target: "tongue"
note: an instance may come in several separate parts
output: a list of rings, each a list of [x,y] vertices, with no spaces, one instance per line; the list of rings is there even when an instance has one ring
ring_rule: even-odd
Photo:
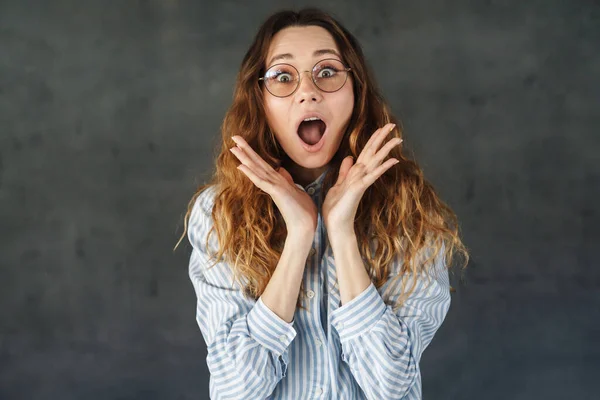
[[[321,121],[315,120],[317,121],[312,121],[302,122],[299,127],[298,132],[301,139],[306,143],[312,145],[318,143],[322,136],[324,129],[324,123]]]

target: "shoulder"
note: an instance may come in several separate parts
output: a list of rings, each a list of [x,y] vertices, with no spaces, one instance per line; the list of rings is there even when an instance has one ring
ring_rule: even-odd
[[[191,212],[191,216],[211,215],[217,193],[217,188],[215,185],[211,185],[204,188],[198,195],[195,200],[194,205]]]
[[[214,206],[217,190],[216,186],[212,185],[203,189],[197,196],[190,212],[188,223],[188,238],[193,247],[197,247],[205,240],[207,235],[212,227],[213,223],[212,218],[212,210]]]

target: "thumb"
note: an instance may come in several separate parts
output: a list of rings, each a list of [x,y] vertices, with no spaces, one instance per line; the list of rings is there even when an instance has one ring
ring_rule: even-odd
[[[354,163],[354,160],[352,156],[345,157],[341,164],[340,167],[338,178],[335,185],[337,185],[344,181],[348,172]]]
[[[292,177],[288,171],[283,167],[280,167],[277,171],[286,181],[292,185],[294,185],[295,184]]]

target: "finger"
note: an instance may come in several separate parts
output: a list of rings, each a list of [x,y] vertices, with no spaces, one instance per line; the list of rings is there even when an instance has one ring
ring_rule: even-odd
[[[238,158],[240,162],[254,172],[254,174],[264,180],[268,179],[268,173],[258,166],[256,164],[243,150],[238,147],[234,147],[229,150]]]
[[[267,186],[268,182],[263,179],[262,179],[254,173],[254,171],[247,166],[243,164],[242,164],[237,167],[237,168],[243,172],[255,185],[256,186],[262,190],[268,193]]]
[[[369,150],[375,152],[387,134],[388,134],[395,128],[395,124],[389,123],[380,128],[372,134],[364,148]]]
[[[348,156],[342,161],[338,175],[338,178],[335,184],[336,185],[342,183],[345,179],[348,172],[352,166],[353,164],[353,158],[352,156]]]
[[[393,138],[386,143],[375,155],[369,167],[373,168],[379,165],[388,155],[392,149],[402,143],[404,139],[398,138]]]
[[[294,182],[292,177],[286,169],[282,167],[280,167],[277,172],[286,179],[286,181],[292,185],[294,185]]]
[[[371,185],[386,171],[394,165],[400,161],[394,158],[393,158],[388,160],[384,163],[368,174],[363,178],[363,182],[367,187]]]
[[[366,164],[365,158],[369,159],[377,150],[386,136],[395,129],[395,124],[388,124],[374,132],[363,149],[361,153],[357,162],[362,162]]]
[[[364,147],[362,151],[363,152],[365,152],[369,150],[373,144],[374,140],[376,137],[378,135],[383,132],[383,130],[387,125],[385,126],[380,128],[375,131],[370,137]],[[360,159],[360,154],[359,157]]]
[[[266,171],[270,172],[274,172],[273,168],[260,157],[244,139],[240,136],[237,135],[232,137],[232,140],[236,143],[239,148],[243,150],[256,165],[261,167]]]

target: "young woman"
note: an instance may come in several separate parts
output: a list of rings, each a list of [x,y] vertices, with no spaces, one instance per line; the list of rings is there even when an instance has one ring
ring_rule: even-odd
[[[457,220],[450,208],[441,201],[416,164],[401,154],[401,132],[377,89],[356,39],[332,17],[313,8],[296,12],[278,12],[264,22],[244,58],[237,79],[233,103],[222,124],[222,145],[212,182],[200,187],[190,202],[186,216],[186,229],[193,248],[188,271],[197,296],[196,319],[208,348],[208,361],[211,399],[420,399],[422,394],[419,360],[446,316],[450,305],[449,265],[458,251],[467,262],[468,254],[459,237]]]

